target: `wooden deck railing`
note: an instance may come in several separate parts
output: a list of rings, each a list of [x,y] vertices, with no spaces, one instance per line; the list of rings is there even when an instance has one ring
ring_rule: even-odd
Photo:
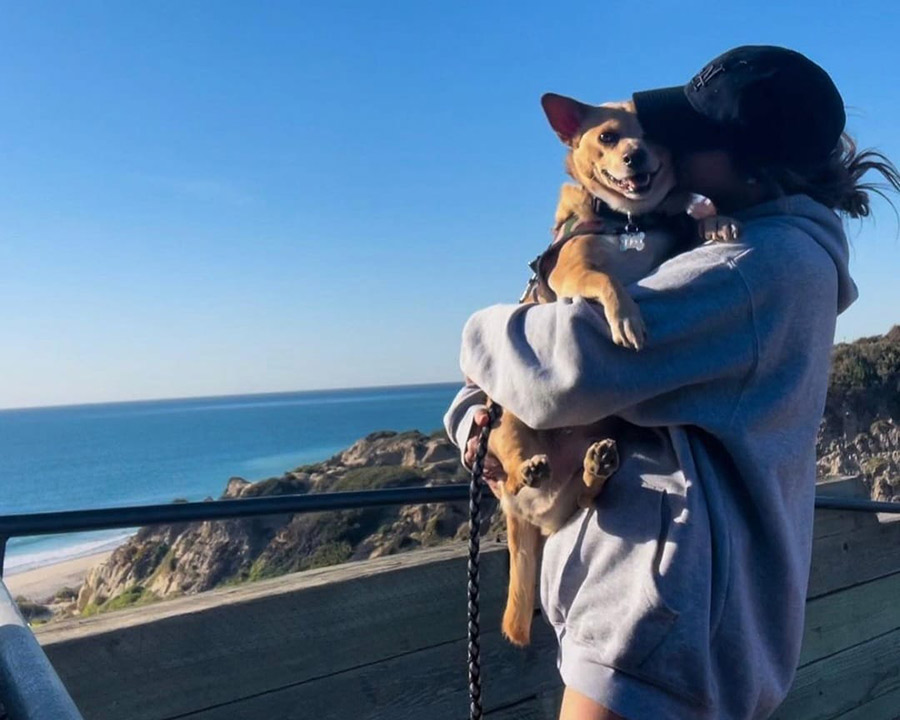
[[[120,612],[38,628],[38,638],[87,720],[175,720],[265,720],[370,718],[460,720],[466,718],[465,547],[444,547],[306,572]],[[818,510],[804,648],[794,688],[776,717],[780,720],[895,720],[900,714],[900,517],[850,511]],[[507,580],[505,547],[485,541],[482,571],[482,660],[486,717],[496,720],[554,720],[560,695],[555,640],[541,618],[536,620],[533,646],[524,652],[510,647],[497,631]],[[857,481],[839,481],[820,486],[822,494],[862,497],[864,491]]]

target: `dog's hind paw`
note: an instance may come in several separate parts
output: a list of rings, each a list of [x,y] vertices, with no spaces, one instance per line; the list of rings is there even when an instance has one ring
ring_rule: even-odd
[[[584,460],[584,481],[587,486],[592,487],[597,484],[602,485],[619,467],[619,458],[616,443],[613,439],[604,439],[594,443],[588,448]]]
[[[590,508],[612,474],[619,468],[619,458],[616,443],[611,439],[606,439],[593,443],[588,449],[585,455],[583,477],[584,487],[578,497],[578,506],[582,508]]]

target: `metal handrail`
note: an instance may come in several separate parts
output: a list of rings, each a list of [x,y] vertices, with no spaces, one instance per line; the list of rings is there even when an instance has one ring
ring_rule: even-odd
[[[816,498],[815,509],[841,510],[896,514],[900,513],[900,502],[873,501],[860,498],[829,496],[820,496]]]
[[[153,525],[229,519],[277,514],[314,512],[396,505],[467,501],[469,489],[467,484],[450,484],[439,486],[397,488],[349,492],[294,494],[239,499],[132,506],[0,516],[0,577],[2,577],[6,543],[12,537],[136,527]],[[848,497],[818,496],[815,508],[900,514],[900,503],[874,501]]]
[[[314,512],[396,505],[467,501],[469,488],[467,484],[449,484],[440,486],[400,488],[347,492],[296,494],[199,502],[191,502],[24,514],[0,516],[0,578],[2,573],[6,542],[13,537],[123,528],[281,514]]]

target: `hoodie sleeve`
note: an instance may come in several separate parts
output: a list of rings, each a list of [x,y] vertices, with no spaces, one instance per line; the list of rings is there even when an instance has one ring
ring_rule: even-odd
[[[756,337],[750,292],[736,264],[741,254],[749,252],[744,245],[706,245],[671,259],[650,276],[627,288],[643,314],[648,337],[644,348],[638,352],[614,345],[600,306],[579,297],[541,305],[497,305],[475,313],[464,327],[460,365],[465,375],[502,406],[507,407],[531,427],[541,429],[589,424],[613,414],[640,425],[704,424],[702,415],[711,407],[730,416],[739,399],[741,389],[757,358]]]
[[[485,407],[487,399],[486,394],[474,384],[466,383],[456,395],[444,417],[444,426],[449,438],[460,450],[463,465],[467,467],[464,458],[466,447],[476,412]]]

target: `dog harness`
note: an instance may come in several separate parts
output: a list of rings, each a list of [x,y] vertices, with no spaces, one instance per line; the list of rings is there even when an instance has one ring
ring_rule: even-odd
[[[599,219],[588,222],[579,222],[577,217],[573,215],[558,229],[549,247],[528,264],[533,273],[521,297],[518,302],[551,302],[557,299],[556,294],[549,285],[549,277],[556,264],[560,251],[565,244],[574,238],[583,235],[592,235],[603,241],[612,251],[621,252],[632,250],[639,252],[644,251],[646,234],[636,224],[631,213],[623,214],[611,212],[609,208],[593,198],[592,207]],[[663,223],[651,215],[642,217],[642,225],[647,229],[653,229]]]

